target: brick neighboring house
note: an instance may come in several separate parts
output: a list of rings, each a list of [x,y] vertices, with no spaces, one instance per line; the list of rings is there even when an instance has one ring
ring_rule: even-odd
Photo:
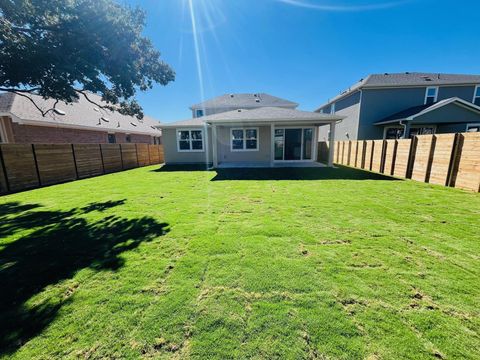
[[[27,98],[11,93],[1,93],[0,98],[0,143],[138,143],[161,144],[161,132],[158,128],[160,122],[146,116],[141,121],[135,117],[125,116],[116,112],[100,109],[82,97],[76,102],[72,104],[58,103],[56,107],[57,111],[50,111],[44,117]],[[53,109],[54,100],[44,100],[41,96],[31,95],[31,97],[42,110]],[[102,103],[98,95],[90,94],[89,97],[97,103]]]

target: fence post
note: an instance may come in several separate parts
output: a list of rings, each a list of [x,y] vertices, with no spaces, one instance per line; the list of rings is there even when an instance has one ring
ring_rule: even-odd
[[[430,151],[428,159],[426,174],[425,182],[428,183],[430,182],[431,170],[432,170],[434,153],[435,153],[436,139],[435,135],[432,135],[432,140],[430,148]]]
[[[7,172],[5,164],[3,157],[2,147],[0,144],[0,159],[1,171],[2,171],[0,175],[1,176],[0,181],[0,193],[1,193],[5,192],[2,189],[2,185],[3,183],[6,191],[6,193],[10,192],[10,188],[9,183]]]
[[[458,133],[455,135],[453,149],[451,156],[449,168],[448,173],[447,182],[446,186],[453,187],[455,186],[456,174],[458,170],[460,160],[460,156],[457,155],[461,154],[462,139],[462,135]]]
[[[103,155],[102,146],[103,145],[99,144],[99,148],[101,159],[102,164],[103,174],[105,174],[105,167]]]
[[[71,144],[73,160],[75,169],[76,178],[78,181],[79,177],[77,163],[75,152],[74,144]]]
[[[39,185],[40,188],[42,185],[39,168],[36,154],[35,150],[35,146],[36,145],[32,144],[32,149],[33,157],[35,165],[36,173]]]
[[[137,166],[136,166],[137,168],[141,166],[139,165],[138,150],[138,145],[139,144],[135,143],[135,149],[137,161]]]
[[[417,137],[413,136],[411,140],[410,148],[409,157],[407,165],[406,177],[407,179],[411,179],[415,160],[416,149],[417,143]]]
[[[388,174],[393,176],[395,172],[396,159],[397,153],[398,141],[396,140],[395,139],[393,143],[394,149],[393,147],[392,162],[390,172],[390,174]]]
[[[120,156],[121,166],[122,170],[125,170],[123,158],[122,149],[122,145],[123,144],[119,143],[119,148]]]

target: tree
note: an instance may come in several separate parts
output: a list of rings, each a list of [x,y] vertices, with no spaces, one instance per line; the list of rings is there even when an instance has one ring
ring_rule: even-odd
[[[95,105],[101,108],[117,111],[125,115],[143,117],[142,109],[134,98],[137,91],[145,91],[152,88],[155,83],[166,85],[175,78],[175,74],[169,66],[161,60],[160,53],[153,46],[150,40],[141,35],[145,25],[145,13],[142,9],[119,5],[113,0],[0,0],[0,90],[16,93],[27,97],[34,102],[28,95],[36,94],[59,101],[70,103],[83,96],[90,102],[95,103],[89,96],[89,92],[101,95],[104,102]],[[49,110],[45,111],[37,106],[44,116]]]

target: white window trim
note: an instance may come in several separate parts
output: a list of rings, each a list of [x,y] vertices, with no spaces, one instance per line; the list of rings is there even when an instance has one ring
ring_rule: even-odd
[[[470,127],[475,127],[480,126],[480,123],[470,123],[466,125],[466,132],[468,132]]]
[[[205,134],[203,129],[201,128],[184,128],[186,129],[180,128],[182,129],[176,129],[176,135],[177,151],[180,152],[204,152],[205,150]],[[181,132],[182,131],[188,131],[190,132],[189,137],[190,149],[191,147],[192,140],[191,135],[191,131],[201,131],[202,137],[202,149],[198,149],[192,150],[194,149],[184,150],[180,149],[180,143],[179,132]]]
[[[435,89],[435,92],[434,103],[436,103],[438,99],[439,89],[439,87],[437,86],[430,86],[432,87],[427,87],[425,93],[424,103],[425,105],[427,104],[428,92],[431,89]]]
[[[258,127],[247,127],[243,128],[231,128],[230,131],[230,151],[233,152],[246,152],[259,151],[259,139],[260,135]],[[246,149],[246,144],[247,140],[245,136],[247,130],[256,130],[257,135],[256,142],[256,148],[254,149]],[[243,131],[243,149],[233,149],[233,131]],[[239,139],[234,139],[237,140],[241,140]]]
[[[478,90],[479,92],[480,86],[480,85],[476,85],[475,88],[474,92],[473,97],[472,103],[475,104],[475,102],[479,97],[480,99],[480,95],[477,95]]]
[[[330,114],[335,114],[336,110],[336,106],[335,105],[336,103],[335,102],[331,104],[331,107]]]

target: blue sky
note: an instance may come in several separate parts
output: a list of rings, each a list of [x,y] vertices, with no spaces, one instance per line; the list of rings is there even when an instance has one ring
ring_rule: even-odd
[[[480,74],[479,20],[480,2],[473,0],[462,1],[430,0],[360,0],[192,0],[197,28],[199,54],[204,86],[200,85],[188,0],[127,0],[129,4],[138,5],[147,11],[147,25],[145,33],[162,53],[163,59],[173,67],[177,74],[176,81],[165,87],[158,86],[146,93],[139,94],[138,98],[146,113],[165,123],[191,117],[189,106],[208,98],[227,93],[246,92],[250,93],[265,92],[300,103],[300,109],[312,110],[370,73],[415,71]]]

